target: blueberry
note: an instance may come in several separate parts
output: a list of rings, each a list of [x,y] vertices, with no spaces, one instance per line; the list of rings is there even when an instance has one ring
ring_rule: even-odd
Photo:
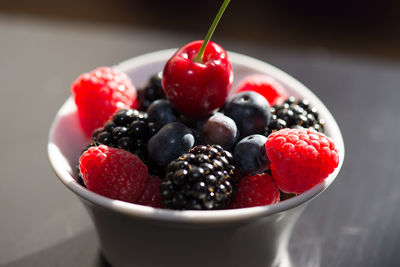
[[[161,130],[150,139],[147,146],[149,156],[152,161],[157,164],[161,166],[166,166],[173,160],[177,158],[184,153],[188,152],[194,144],[195,139],[190,128],[181,123],[177,122],[173,122],[166,125],[160,129]]]
[[[159,123],[153,122],[149,122],[148,125],[148,136],[151,137],[155,135],[161,128],[161,125],[157,124]]]
[[[147,111],[148,117],[148,121],[153,122],[155,122],[163,126],[169,123],[178,121],[177,114],[177,113],[172,107],[169,101],[165,99],[160,99],[155,101],[148,107]]]
[[[236,94],[230,101],[225,104],[224,109],[224,114],[234,120],[236,124],[240,134],[241,138],[248,136],[248,135],[262,133],[267,126],[269,122],[271,114],[270,111],[270,106],[267,100],[261,95],[255,92],[251,91],[246,91]]]
[[[190,118],[181,114],[179,118],[179,121],[183,123],[189,127],[199,131],[201,131],[202,127],[209,117],[209,116],[203,119],[196,119]]]
[[[265,170],[269,162],[266,152],[265,144],[268,138],[262,135],[256,134],[247,137],[238,142],[234,150],[234,154],[233,156],[234,160],[234,164],[238,169],[241,175],[254,174]]]
[[[234,121],[230,118],[221,113],[216,113],[207,120],[204,124],[202,128],[201,135],[201,142],[204,144],[217,144],[221,146],[226,150],[230,150],[237,141],[238,137],[238,132],[237,127]]]

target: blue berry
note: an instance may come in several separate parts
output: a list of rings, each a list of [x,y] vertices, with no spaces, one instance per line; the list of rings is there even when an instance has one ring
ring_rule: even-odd
[[[241,175],[244,176],[250,174],[255,174],[263,171],[268,167],[269,161],[266,152],[265,145],[267,138],[262,135],[257,134],[246,137],[238,142],[234,150],[234,154],[233,155],[235,167],[239,170]]]
[[[169,101],[165,99],[160,99],[155,101],[148,107],[147,111],[148,117],[148,121],[153,122],[155,122],[163,126],[169,123],[178,121],[177,114],[177,113],[172,107]]]
[[[263,133],[269,122],[271,114],[270,111],[270,106],[267,100],[261,95],[255,92],[251,91],[246,91],[235,95],[232,99],[225,104],[224,110],[224,114],[234,120],[236,124],[240,134],[241,138],[254,134]]]
[[[196,119],[190,118],[181,114],[179,118],[179,121],[183,123],[189,127],[195,129],[199,131],[201,131],[202,128],[204,124],[210,116],[202,119]]]
[[[171,161],[176,159],[181,155],[189,151],[192,147],[194,145],[195,139],[190,128],[181,123],[177,122],[173,122],[166,125],[160,129],[161,130],[150,139],[147,146],[149,156],[152,161],[158,165],[163,166],[167,166]]]
[[[162,126],[157,123],[153,122],[149,122],[148,125],[148,136],[151,137],[155,135],[161,128]]]
[[[213,144],[217,144],[221,146],[226,150],[230,150],[237,141],[239,136],[238,137],[238,132],[237,127],[234,121],[230,118],[221,113],[216,113],[207,120],[204,124],[202,128],[201,135],[201,143],[206,144],[212,145]]]

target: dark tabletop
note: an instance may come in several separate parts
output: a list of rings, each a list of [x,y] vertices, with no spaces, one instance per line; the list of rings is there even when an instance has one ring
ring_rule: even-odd
[[[72,21],[60,22],[12,17],[0,15],[0,121],[1,125],[0,178],[0,266],[107,266],[99,251],[99,244],[89,217],[79,201],[56,177],[51,170],[47,158],[46,145],[50,125],[57,110],[70,94],[69,89],[71,82],[81,73],[102,65],[111,65],[128,58],[156,50],[180,46],[199,37],[169,32],[137,28],[129,28],[76,23]],[[233,39],[216,39],[227,50],[243,53],[271,63],[284,70],[306,84],[330,109],[342,130],[346,148],[345,163],[338,177],[331,187],[311,203],[297,222],[290,245],[290,252],[295,266],[400,266],[400,211],[400,166],[399,162],[400,138],[400,66],[362,58],[354,58],[317,49],[288,50],[277,47],[252,44]]]

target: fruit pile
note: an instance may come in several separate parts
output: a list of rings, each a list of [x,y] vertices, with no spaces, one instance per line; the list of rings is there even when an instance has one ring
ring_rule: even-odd
[[[72,89],[74,93],[81,125],[91,133],[91,143],[85,150],[80,159],[79,168],[82,185],[95,192],[111,198],[154,207],[174,209],[210,209],[239,208],[278,203],[284,196],[300,194],[323,180],[338,166],[338,155],[333,142],[323,134],[323,122],[317,111],[307,100],[288,97],[285,89],[273,78],[265,76],[264,84],[260,82],[260,75],[247,77],[239,85],[237,89],[218,110],[200,119],[194,118],[183,110],[179,112],[172,101],[166,99],[161,83],[162,76],[158,74],[151,76],[147,84],[134,93],[132,97],[110,109],[110,114],[94,117],[91,108],[81,104],[96,100],[95,109],[99,106],[111,106],[119,101],[114,98],[115,92],[94,97],[95,91],[87,92],[96,86],[101,90],[111,91],[120,89],[110,87],[121,74],[114,69],[104,67],[82,75],[92,82],[85,90],[80,83],[74,82]],[[108,75],[101,85],[95,78],[103,73],[119,73],[118,75]],[[137,109],[125,108],[135,102]],[[257,77],[256,82],[252,82],[252,77]],[[94,98],[83,102],[88,97]],[[269,103],[276,103],[272,108]],[[103,126],[94,129],[98,124]]]
[[[324,135],[324,121],[308,100],[290,97],[284,86],[272,77],[257,74],[246,77],[232,90],[233,70],[227,54],[221,46],[210,41],[210,33],[203,41],[192,42],[182,47],[167,61],[163,71],[151,76],[146,84],[137,90],[127,75],[113,68],[103,67],[82,75],[74,82],[71,89],[77,108],[80,123],[84,132],[91,137],[90,143],[80,157],[78,182],[89,190],[110,198],[153,207],[182,210],[203,210],[251,207],[272,204],[302,193],[325,179],[338,165],[338,151],[330,138]]]

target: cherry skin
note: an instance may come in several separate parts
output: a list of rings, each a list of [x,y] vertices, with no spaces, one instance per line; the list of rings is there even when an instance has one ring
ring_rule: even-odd
[[[178,50],[168,61],[165,66],[163,71],[162,84],[163,89],[167,98],[177,110],[187,117],[198,119],[204,118],[210,115],[224,104],[232,85],[233,79],[233,73],[232,66],[224,49],[216,43],[209,41],[205,50],[202,62],[196,62],[195,57],[204,41],[198,40],[187,44]]]

